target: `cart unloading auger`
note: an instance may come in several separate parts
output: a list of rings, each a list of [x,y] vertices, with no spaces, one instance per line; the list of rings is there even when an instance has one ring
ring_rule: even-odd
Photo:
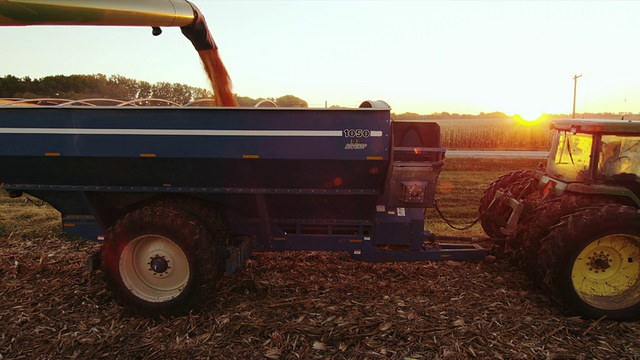
[[[152,33],[157,36],[161,34],[161,27],[180,27],[183,34],[190,40],[200,57],[211,81],[217,106],[238,106],[231,90],[231,81],[228,73],[219,56],[218,48],[209,31],[202,13],[196,6],[186,0],[0,0],[0,26],[54,25],[73,26],[152,26]]]

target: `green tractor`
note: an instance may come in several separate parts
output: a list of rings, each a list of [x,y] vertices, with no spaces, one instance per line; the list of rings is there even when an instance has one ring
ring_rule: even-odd
[[[505,250],[558,304],[585,317],[624,320],[640,320],[640,122],[617,120],[569,120],[552,121],[553,139],[546,167],[541,164],[534,171],[518,170],[501,176],[486,189],[479,205],[481,225],[490,237],[505,238]]]

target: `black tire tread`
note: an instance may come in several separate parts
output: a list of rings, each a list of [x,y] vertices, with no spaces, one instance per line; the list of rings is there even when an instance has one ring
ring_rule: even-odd
[[[185,212],[170,206],[145,206],[127,214],[117,221],[115,225],[107,230],[103,247],[101,252],[102,262],[107,284],[114,296],[117,303],[144,315],[180,315],[186,313],[200,303],[200,299],[215,284],[220,268],[214,246],[206,229],[196,218]],[[190,282],[182,294],[176,298],[163,303],[150,303],[138,298],[129,291],[121,280],[119,270],[119,257],[121,252],[127,244],[138,236],[150,233],[159,234],[169,237],[182,248],[192,264],[192,276]]]
[[[640,236],[640,212],[634,207],[616,204],[606,204],[582,209],[570,215],[563,217],[559,224],[555,225],[541,241],[541,247],[536,268],[537,272],[536,280],[545,290],[553,300],[563,308],[576,312],[584,317],[596,319],[605,316],[612,320],[622,320],[627,321],[640,319],[640,302],[628,308],[614,311],[609,311],[595,308],[583,302],[576,294],[571,283],[570,275],[574,259],[582,248],[592,241],[607,234],[616,233],[628,233]]]
[[[204,201],[195,198],[177,197],[169,197],[154,201],[151,205],[161,207],[173,207],[187,213],[196,218],[205,225],[214,244],[225,246],[229,244],[229,237],[228,226],[218,211]]]
[[[523,269],[529,275],[534,278],[537,276],[535,265],[537,261],[537,255],[540,249],[540,240],[547,235],[551,227],[559,223],[562,217],[570,214],[581,208],[592,206],[598,204],[612,204],[616,203],[616,198],[598,195],[585,195],[574,193],[566,193],[561,196],[543,201],[537,207],[526,214],[519,224],[514,235],[508,237],[507,242],[507,253],[511,254],[513,261]]]
[[[532,171],[528,170],[515,170],[501,176],[490,184],[488,188],[484,191],[483,196],[480,201],[478,210],[481,226],[487,235],[494,238],[504,238],[507,236],[501,232],[500,228],[505,225],[508,218],[508,207],[503,204],[495,204],[489,209],[497,191],[509,188],[514,193],[520,193],[524,188],[524,184],[529,181],[532,175]]]

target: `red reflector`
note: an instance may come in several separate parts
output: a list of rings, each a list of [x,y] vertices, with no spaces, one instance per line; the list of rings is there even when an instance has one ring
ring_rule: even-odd
[[[549,180],[542,192],[543,195],[546,195],[555,185],[554,181]]]
[[[414,148],[414,153],[417,154],[421,154],[421,149],[417,148]]]

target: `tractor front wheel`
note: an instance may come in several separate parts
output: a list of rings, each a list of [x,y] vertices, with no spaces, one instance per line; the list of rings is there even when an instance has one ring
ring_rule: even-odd
[[[587,318],[599,318],[603,316],[615,320],[633,320],[640,319],[640,214],[636,208],[620,205],[606,205],[598,207],[585,208],[562,219],[543,240],[538,260],[540,275],[544,285],[552,297],[564,306]]]
[[[526,187],[526,183],[532,177],[532,172],[528,170],[518,170],[507,173],[501,176],[490,184],[484,192],[478,209],[480,222],[483,229],[488,236],[495,238],[504,238],[508,235],[503,234],[500,229],[506,226],[511,213],[511,208],[507,205],[498,201],[494,201],[497,190],[507,190],[516,196],[520,196],[523,191],[527,192]]]

